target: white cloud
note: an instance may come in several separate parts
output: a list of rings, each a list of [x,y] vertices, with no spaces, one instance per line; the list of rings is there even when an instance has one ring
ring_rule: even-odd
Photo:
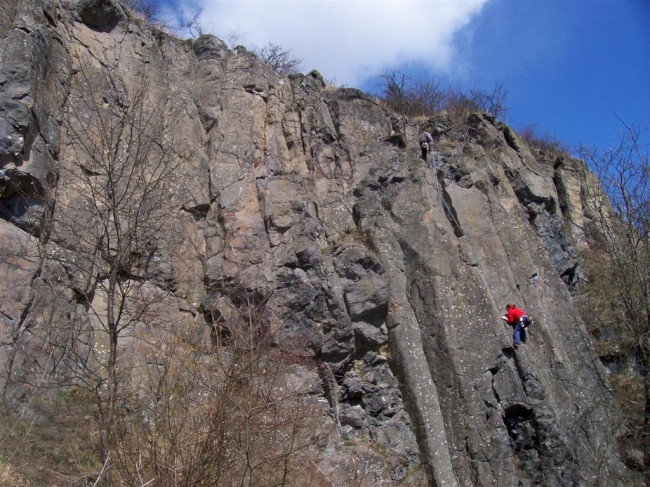
[[[341,84],[357,86],[366,79],[383,72],[386,68],[403,63],[415,63],[432,70],[449,70],[454,58],[454,35],[466,26],[488,0],[387,0],[383,1],[357,0],[274,0],[241,1],[237,0],[181,0],[186,10],[201,9],[200,22],[211,32],[225,40],[232,34],[240,34],[246,47],[262,46],[271,41],[291,50],[292,55],[303,60],[305,72],[316,68],[327,79],[332,79]]]

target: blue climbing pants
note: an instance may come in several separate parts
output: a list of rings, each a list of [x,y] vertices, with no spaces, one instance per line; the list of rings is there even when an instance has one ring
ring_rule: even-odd
[[[526,323],[526,318],[525,316],[514,326],[513,341],[513,345],[519,345],[522,341],[522,339],[525,340],[526,335],[524,323]]]

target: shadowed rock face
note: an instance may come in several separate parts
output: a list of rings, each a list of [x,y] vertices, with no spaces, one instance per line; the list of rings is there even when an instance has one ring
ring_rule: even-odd
[[[229,313],[253,297],[278,349],[290,357],[315,359],[331,376],[324,390],[344,435],[371,438],[371,444],[401,456],[403,464],[379,475],[378,479],[403,480],[406,467],[425,464],[432,485],[589,485],[596,478],[616,484],[621,475],[609,398],[599,363],[568,292],[582,278],[574,246],[585,246],[580,233],[568,223],[584,218],[578,191],[585,176],[577,161],[538,161],[510,129],[479,113],[458,124],[443,116],[431,121],[441,136],[427,164],[419,159],[416,124],[399,120],[358,90],[329,88],[317,72],[282,79],[245,49],[230,51],[222,41],[207,35],[191,42],[173,39],[131,19],[122,6],[108,0],[83,2],[73,7],[56,1],[12,0],[0,20],[0,163],[7,176],[0,184],[0,238],[3,242],[0,266],[10,285],[0,286],[3,327],[4,359],[29,337],[28,328],[41,326],[33,305],[48,278],[63,289],[57,307],[79,311],[72,288],[86,285],[58,276],[36,256],[34,237],[43,236],[42,221],[57,220],[56,198],[66,194],[70,184],[61,171],[69,162],[69,141],[60,124],[75,98],[74,80],[81,72],[107,68],[129,88],[136,87],[146,71],[152,100],[170,94],[184,105],[175,125],[183,159],[172,182],[175,215],[168,223],[181,238],[156,248],[156,269],[143,277],[149,284],[170,290],[175,319],[208,331],[215,317],[227,325]],[[511,331],[498,319],[508,301],[523,305],[536,319],[526,344],[515,352],[511,347]],[[73,236],[59,230],[48,244],[64,248]],[[11,359],[11,373],[20,375],[25,364],[19,354]]]

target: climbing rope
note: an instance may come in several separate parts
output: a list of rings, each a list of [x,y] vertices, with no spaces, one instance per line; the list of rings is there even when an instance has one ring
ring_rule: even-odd
[[[433,153],[431,153],[433,160],[433,167],[437,190],[443,205],[444,211],[453,222],[460,233],[460,237],[464,240],[472,258],[480,270],[481,266],[481,262],[469,237],[462,229],[460,223],[445,198],[444,194],[441,190],[441,184],[438,175],[439,168],[437,159]],[[481,275],[493,302],[497,304],[501,301],[496,298],[494,293],[495,287],[492,283],[487,273],[482,272]],[[435,201],[434,196],[431,201]],[[527,334],[530,330],[526,330]],[[506,328],[508,329],[507,323]]]
[[[477,264],[479,268],[481,267],[480,260],[469,238],[462,229],[462,228],[452,209],[448,204],[441,190],[441,187],[438,175],[439,168],[438,167],[437,159],[431,151],[431,155],[433,158],[433,166],[435,173],[436,187],[444,208],[445,213],[453,220],[453,222],[460,233],[462,238],[465,242],[470,252],[471,256]],[[488,275],[485,273],[481,273],[487,283],[487,289],[495,303],[499,302],[496,298],[493,291],[494,287],[491,282]]]

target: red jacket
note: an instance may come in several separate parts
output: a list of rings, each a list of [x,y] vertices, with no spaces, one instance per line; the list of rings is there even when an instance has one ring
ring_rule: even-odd
[[[518,308],[514,307],[508,311],[507,316],[507,322],[512,325],[514,325],[520,321],[521,317],[525,316],[527,314],[522,310]]]

